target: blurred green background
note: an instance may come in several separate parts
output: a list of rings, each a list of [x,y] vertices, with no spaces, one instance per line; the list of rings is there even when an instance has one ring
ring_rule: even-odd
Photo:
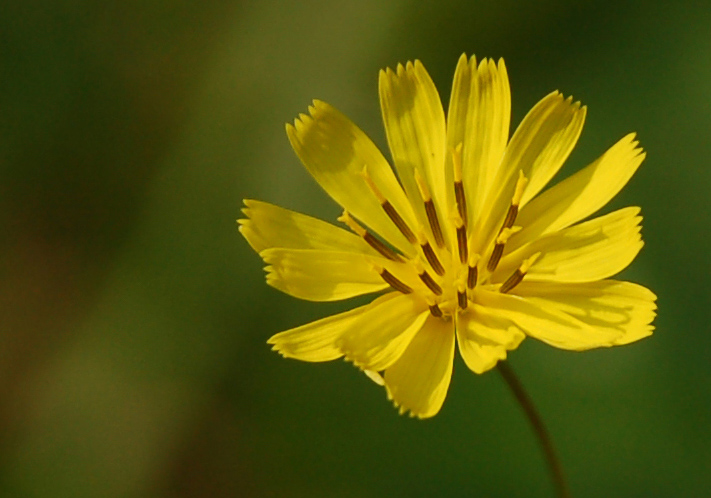
[[[377,70],[414,58],[422,59],[447,103],[456,60],[462,52],[506,59],[513,93],[513,126],[543,96],[556,88],[590,106],[585,130],[564,174],[584,166],[629,131],[637,131],[648,159],[612,206],[642,205],[646,248],[623,277],[646,284],[658,294],[660,310],[654,337],[628,347],[583,353],[562,352],[528,339],[509,357],[553,434],[575,497],[707,497],[711,486],[711,335],[709,331],[709,199],[711,143],[711,11],[707,2],[547,1],[262,1],[258,2],[161,0],[108,2],[46,1],[3,2],[0,16],[0,496],[25,497],[549,497],[553,492],[541,453],[523,415],[496,371],[477,377],[458,358],[447,402],[439,416],[425,422],[398,416],[381,390],[343,361],[316,365],[281,359],[264,343],[271,334],[352,306],[300,302],[265,286],[261,262],[235,229],[243,197],[257,198],[334,221],[339,211],[303,169],[290,148],[283,127],[317,97],[343,110],[383,148],[385,144],[377,98]]]

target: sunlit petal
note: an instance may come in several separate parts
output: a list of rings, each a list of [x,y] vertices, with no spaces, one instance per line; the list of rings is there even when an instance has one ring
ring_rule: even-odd
[[[363,369],[378,371],[386,369],[400,357],[414,336],[421,328],[429,313],[426,303],[419,297],[411,294],[405,295],[401,294],[386,300],[381,300],[361,315],[359,319],[354,322],[339,341],[339,347],[347,359]]]
[[[544,236],[509,254],[503,258],[496,272],[495,279],[504,280],[508,274],[512,273],[521,262],[536,253],[541,253],[525,276],[527,281],[585,282],[607,278],[620,272],[630,264],[643,246],[640,233],[642,217],[638,215],[640,208],[630,207],[609,214]]]
[[[420,62],[416,61],[397,66],[396,71],[389,69],[380,72],[379,83],[380,103],[388,142],[399,177],[404,188],[418,213],[420,223],[427,228],[425,212],[415,177],[415,170],[419,171],[428,185],[440,214],[446,214],[446,202],[444,168],[445,146],[445,118],[439,95],[430,77]]]
[[[372,305],[365,305],[340,314],[330,316],[313,322],[275,334],[267,342],[272,345],[274,350],[279,352],[282,356],[303,361],[316,362],[328,361],[339,358],[344,355],[337,346],[337,342],[345,330]]]
[[[377,252],[356,235],[343,229],[318,219],[264,202],[253,200],[244,200],[245,206],[243,212],[247,218],[238,220],[240,224],[240,231],[257,253],[269,248],[310,249],[360,253],[377,256]]]
[[[586,112],[585,107],[581,107],[579,102],[573,103],[571,98],[565,99],[559,92],[553,92],[541,100],[526,116],[517,129],[507,147],[496,180],[497,188],[492,190],[487,197],[487,217],[483,218],[475,233],[480,239],[482,244],[488,245],[502,221],[509,207],[519,177],[521,173],[528,181],[521,200],[522,207],[546,185],[563,164],[574,147],[581,132]]]
[[[298,298],[314,301],[332,301],[345,299],[386,289],[388,285],[373,268],[373,259],[357,253],[315,250],[303,250],[272,248],[259,253],[268,265],[266,268],[268,284],[286,293]]]
[[[629,134],[614,145],[597,160],[585,168],[546,191],[522,208],[517,221],[523,228],[512,240],[513,244],[517,240],[531,240],[539,236],[571,225],[594,213],[606,204],[624,187],[643,161],[646,155],[638,145],[634,134]]]
[[[498,65],[492,59],[483,59],[477,67],[476,56],[469,59],[462,54],[456,69],[447,119],[447,145],[450,152],[462,143],[462,161],[463,183],[467,196],[468,219],[475,220],[484,210],[484,202],[499,169],[509,136],[511,101],[508,77],[503,60],[499,60]],[[446,185],[453,185],[453,178],[451,166],[447,170]],[[450,205],[454,205],[454,200],[450,198]],[[454,194],[450,186],[450,197]]]
[[[432,417],[438,413],[445,399],[452,373],[454,349],[454,326],[452,321],[446,321],[430,316],[422,328],[414,337],[398,361],[385,371],[384,379],[388,394],[395,404],[403,412],[409,411],[412,415],[421,418]]]
[[[476,373],[480,374],[494,367],[498,361],[506,358],[507,350],[515,349],[525,337],[524,333],[512,322],[506,318],[492,313],[482,306],[474,305],[472,311],[460,314],[457,323],[457,337],[460,354],[469,368]]]

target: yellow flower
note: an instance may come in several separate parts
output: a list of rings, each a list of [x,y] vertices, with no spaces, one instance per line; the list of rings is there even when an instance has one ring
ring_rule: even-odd
[[[569,155],[582,130],[587,108],[555,91],[545,97],[528,113],[509,141],[510,91],[504,62],[461,57],[456,69],[447,118],[436,88],[420,61],[379,72],[379,90],[383,119],[397,176],[373,142],[341,112],[318,100],[285,129],[294,150],[313,177],[344,210],[340,220],[349,230],[266,203],[245,199],[245,219],[239,220],[241,233],[267,264],[267,284],[295,297],[315,301],[334,301],[371,293],[383,293],[369,304],[274,335],[268,342],[285,357],[314,362],[346,358],[384,386],[395,405],[417,417],[431,417],[441,409],[450,382],[456,341],[465,364],[477,374],[491,369],[528,335],[562,349],[579,350],[627,344],[652,334],[656,306],[654,293],[637,284],[608,279],[629,265],[641,248],[639,207],[628,207],[581,223],[613,198],[631,177],[645,157],[633,133],[624,137],[586,168],[541,193]]]

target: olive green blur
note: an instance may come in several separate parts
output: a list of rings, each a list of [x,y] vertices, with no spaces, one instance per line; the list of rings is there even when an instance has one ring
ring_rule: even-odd
[[[461,53],[505,59],[513,94],[513,127],[542,96],[557,89],[589,106],[582,137],[561,175],[567,175],[590,162],[627,133],[635,130],[648,156],[635,177],[607,209],[641,205],[646,246],[622,277],[650,287],[660,298],[656,334],[634,345],[582,353],[557,350],[528,338],[509,360],[534,400],[553,437],[574,497],[708,497],[711,475],[710,199],[711,172],[711,10],[706,2],[545,1],[298,1],[156,0],[115,2],[10,0],[0,8],[0,496],[36,498],[253,497],[303,498],[550,497],[554,491],[534,434],[497,371],[475,376],[458,357],[447,400],[440,414],[426,422],[399,416],[381,389],[344,361],[314,364],[283,359],[265,343],[272,334],[354,306],[352,302],[324,304],[298,301],[266,286],[261,261],[236,230],[242,198],[256,198],[333,221],[341,212],[305,171],[290,148],[283,128],[316,98],[332,103],[357,123],[385,150],[377,87],[378,69],[417,58],[425,64],[447,104],[455,65]]]

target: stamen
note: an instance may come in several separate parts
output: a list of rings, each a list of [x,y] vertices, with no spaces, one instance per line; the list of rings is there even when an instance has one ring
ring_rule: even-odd
[[[537,252],[525,260],[523,262],[520,267],[521,270],[525,273],[527,273],[532,266],[539,259],[541,255],[541,252]]]
[[[468,264],[467,283],[467,288],[472,289],[476,286],[477,281],[478,277],[478,269],[477,265],[479,261],[480,257],[478,254],[472,254],[469,258]]]
[[[512,199],[512,204],[519,205],[524,191],[526,186],[527,186],[528,180],[524,175],[522,170],[519,170],[519,177],[515,189],[514,195]]]
[[[506,293],[510,291],[520,283],[523,279],[525,275],[520,269],[516,269],[512,275],[503,283],[500,289],[499,289],[501,293]]]
[[[495,270],[503,254],[505,244],[509,237],[521,229],[521,227],[516,227],[508,228],[508,227],[502,229],[499,235],[496,240],[495,246],[487,265],[487,269],[491,272]]]
[[[455,199],[459,216],[462,218],[464,226],[466,227],[468,223],[466,198],[462,181],[462,150],[463,144],[460,142],[452,151],[452,157],[454,177],[454,185]]]
[[[527,273],[530,268],[535,262],[539,257],[541,253],[539,252],[533,255],[522,263],[519,268],[515,270],[513,274],[503,283],[499,290],[502,293],[506,293],[510,291],[518,285],[522,281],[524,277]]]
[[[384,281],[389,284],[392,288],[404,294],[408,294],[412,292],[412,289],[393,275],[386,269],[375,265],[376,270]]]
[[[361,172],[361,175],[368,186],[381,204],[388,201],[385,197],[374,182],[367,169],[367,166],[364,166]]]
[[[420,278],[431,291],[437,295],[442,295],[442,289],[434,280],[429,274],[426,270],[419,274]]]
[[[431,276],[416,258],[413,262],[419,277],[422,281],[434,294],[438,295],[442,295],[442,288],[434,280]]]
[[[392,205],[386,200],[382,205],[382,207],[386,213],[400,231],[411,244],[415,244],[416,240],[415,235],[406,223]]]
[[[444,315],[442,311],[436,303],[430,306],[429,307],[430,311],[433,316],[440,318]]]
[[[503,253],[504,248],[504,244],[497,242],[495,245],[494,249],[487,265],[487,269],[491,272],[493,272],[498,264]]]
[[[514,194],[505,219],[501,229],[512,227],[517,216],[520,203],[524,190],[528,182],[522,171],[519,171],[519,177],[516,185]]]
[[[356,234],[364,238],[367,231],[352,218],[348,212],[344,210],[341,216],[336,219],[345,224]]]
[[[337,220],[345,224],[355,233],[361,237],[372,247],[384,257],[393,261],[402,261],[402,258],[396,253],[355,221],[346,210]]]
[[[423,229],[421,229],[419,234],[419,238],[418,243],[419,243],[428,262],[434,271],[440,276],[444,275],[445,270],[438,258],[430,243],[427,240]]]
[[[364,239],[367,243],[382,255],[386,258],[395,261],[402,261],[401,257],[381,241],[368,232],[365,233]]]
[[[425,206],[426,214],[436,242],[439,247],[444,247],[444,238],[438,218],[435,205],[425,181],[417,169],[415,169],[415,179],[421,194]]]
[[[466,289],[462,282],[461,284],[460,282],[457,293],[458,304],[460,309],[466,309],[468,305],[468,297],[467,299]]]
[[[458,249],[461,264],[466,264],[468,257],[468,242],[467,238],[466,227],[459,213],[454,213],[453,217],[456,230]]]
[[[417,240],[414,234],[404,220],[397,211],[381,192],[370,176],[367,170],[367,166],[365,166],[361,173],[366,183],[376,197],[387,215],[404,236],[411,244],[415,244]]]

